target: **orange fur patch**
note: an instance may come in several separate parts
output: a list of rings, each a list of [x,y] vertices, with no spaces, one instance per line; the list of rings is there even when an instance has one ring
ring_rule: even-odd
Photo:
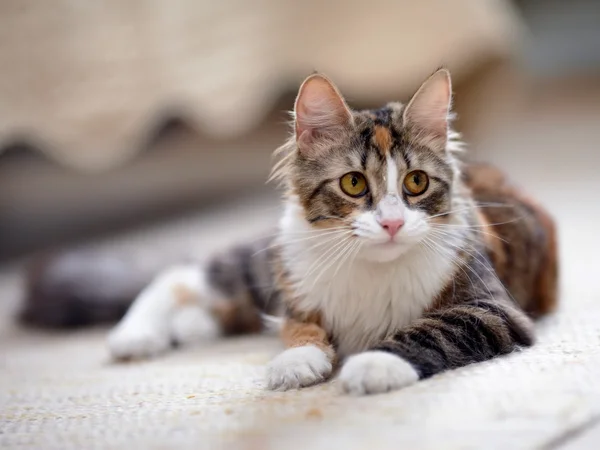
[[[328,357],[333,361],[335,357],[335,353],[329,341],[329,338],[326,332],[317,322],[307,320],[316,320],[320,321],[320,314],[315,314],[308,317],[306,322],[288,318],[285,322],[281,332],[282,339],[286,348],[300,347],[307,345],[313,345],[325,352]]]
[[[541,315],[549,313],[556,309],[558,301],[558,274],[559,270],[558,255],[558,248],[556,228],[551,218],[544,213],[540,218],[543,226],[548,235],[547,249],[547,253],[544,259],[537,282],[537,309],[536,314]]]
[[[225,334],[232,335],[243,333],[254,333],[259,332],[262,328],[262,321],[260,316],[254,307],[244,307],[244,303],[222,301],[211,305],[211,312],[218,321]]]
[[[539,224],[544,230],[547,238],[544,257],[543,256],[536,283],[535,290],[534,303],[529,305],[528,312],[535,317],[547,314],[555,310],[558,302],[558,284],[559,270],[557,232],[554,222],[550,216],[542,206],[535,200],[516,189],[511,189],[514,196],[532,209]]]
[[[386,156],[389,152],[392,144],[392,138],[389,129],[381,126],[375,126],[374,129],[374,137],[373,137],[375,145],[378,147],[382,155]]]
[[[180,284],[173,287],[173,292],[176,298],[176,303],[181,306],[190,305],[195,304],[198,300],[197,294],[187,287]]]

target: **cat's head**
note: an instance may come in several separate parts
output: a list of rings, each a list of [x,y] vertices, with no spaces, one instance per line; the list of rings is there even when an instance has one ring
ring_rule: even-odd
[[[284,179],[292,196],[301,206],[306,222],[319,229],[343,230],[362,242],[361,253],[370,259],[383,261],[395,259],[426,237],[434,221],[444,221],[452,203],[453,187],[457,173],[456,162],[451,152],[453,134],[450,130],[451,79],[448,70],[440,69],[425,81],[407,105],[393,102],[378,110],[354,111],[350,109],[338,90],[330,80],[319,74],[313,75],[304,81],[299,91],[294,110],[294,136],[284,148],[286,154],[275,170],[275,175]]]

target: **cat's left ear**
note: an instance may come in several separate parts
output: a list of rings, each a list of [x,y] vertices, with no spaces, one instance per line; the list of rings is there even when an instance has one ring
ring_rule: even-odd
[[[352,114],[346,103],[336,87],[329,79],[320,74],[314,74],[307,78],[301,86],[295,104],[295,134],[299,150],[306,154],[317,154],[321,148],[321,144],[334,139],[346,128],[352,124]]]
[[[449,117],[452,94],[451,79],[449,71],[445,69],[440,69],[428,78],[421,86],[405,108],[403,115],[403,122],[417,140],[423,144],[441,151],[445,150],[448,137]]]

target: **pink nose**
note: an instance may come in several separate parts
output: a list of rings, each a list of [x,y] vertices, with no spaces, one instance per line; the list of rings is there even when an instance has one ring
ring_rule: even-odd
[[[402,219],[385,219],[380,221],[380,224],[392,238],[393,238],[404,224],[404,220]]]

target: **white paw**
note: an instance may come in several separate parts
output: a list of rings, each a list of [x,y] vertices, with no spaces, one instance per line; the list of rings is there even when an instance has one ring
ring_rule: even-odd
[[[112,358],[118,360],[149,358],[164,352],[169,348],[171,344],[169,335],[167,330],[161,330],[160,327],[154,327],[138,323],[131,323],[123,322],[116,327],[108,336],[108,345]]]
[[[354,395],[361,395],[382,393],[398,389],[414,383],[419,380],[419,375],[410,363],[401,358],[390,353],[379,351],[370,351],[350,357],[342,368],[339,378],[341,382],[342,389],[347,393]]]
[[[326,354],[314,345],[308,345],[286,350],[273,359],[269,364],[267,368],[267,385],[270,390],[286,390],[309,386],[324,381],[332,373],[332,364]]]

